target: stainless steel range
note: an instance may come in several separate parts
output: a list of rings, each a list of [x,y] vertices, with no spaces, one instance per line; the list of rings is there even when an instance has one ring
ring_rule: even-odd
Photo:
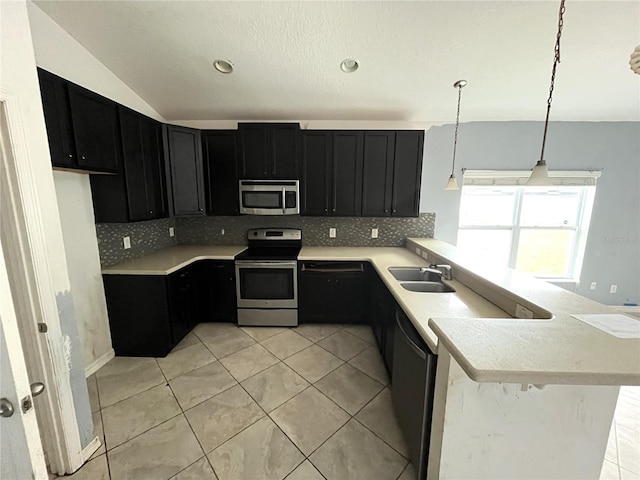
[[[238,321],[238,325],[269,326],[296,326],[298,322],[298,304],[297,257],[302,245],[300,229],[280,228],[260,228],[247,231],[248,249],[236,256],[235,262]]]

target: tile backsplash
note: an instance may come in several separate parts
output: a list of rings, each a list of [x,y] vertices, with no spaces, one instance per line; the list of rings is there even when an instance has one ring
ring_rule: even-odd
[[[177,232],[175,237],[169,237],[169,227],[175,227],[175,219],[166,218],[155,220],[127,223],[106,223],[96,224],[96,230],[101,264],[103,268],[144,256],[160,249],[177,245]],[[124,236],[130,236],[131,249],[123,249],[123,240]]]
[[[282,227],[299,228],[303,229],[303,246],[404,246],[406,237],[432,238],[434,234],[435,213],[424,213],[415,218],[337,217],[276,216],[227,216],[186,217],[119,224],[96,224],[96,228],[101,264],[103,268],[144,256],[160,249],[178,245],[246,245],[246,233],[249,228],[272,227]],[[132,248],[124,250],[123,245],[123,236],[130,236]],[[374,227],[378,229],[378,239],[371,238],[371,231]],[[329,228],[336,228],[336,238],[329,238]],[[171,226],[175,227],[176,237],[170,237],[168,231]]]
[[[303,232],[303,246],[404,246],[405,237],[434,237],[435,213],[424,213],[415,218],[350,217],[262,216],[229,216],[176,218],[178,244],[197,245],[246,245],[246,231],[251,228],[270,227],[281,227],[300,228]],[[378,229],[378,239],[371,238],[371,231],[374,227]],[[329,238],[329,228],[336,228],[336,238]]]

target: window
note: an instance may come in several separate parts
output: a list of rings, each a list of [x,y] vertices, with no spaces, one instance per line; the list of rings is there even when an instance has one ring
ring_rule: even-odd
[[[580,273],[595,191],[595,180],[600,172],[584,172],[590,175],[567,178],[566,173],[575,175],[579,172],[564,172],[564,176],[555,178],[553,187],[529,187],[519,184],[526,182],[526,172],[494,172],[492,177],[486,172],[465,172],[462,192],[458,236],[458,249],[496,264],[513,268],[547,279],[579,280]]]

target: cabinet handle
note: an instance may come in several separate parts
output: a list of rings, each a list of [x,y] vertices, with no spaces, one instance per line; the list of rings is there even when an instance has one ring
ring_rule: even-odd
[[[151,210],[148,212],[151,214],[153,214],[153,211]]]
[[[86,157],[85,156],[81,156],[82,161],[83,160],[86,160]]]
[[[388,209],[386,209],[385,208],[384,213],[388,213]]]
[[[396,213],[396,209],[394,209],[393,208],[392,213]]]
[[[328,209],[326,208],[325,207],[324,212],[328,212]]]
[[[68,154],[68,156],[69,158],[73,158],[73,154]]]
[[[337,210],[334,208],[333,207],[332,212],[335,212]]]

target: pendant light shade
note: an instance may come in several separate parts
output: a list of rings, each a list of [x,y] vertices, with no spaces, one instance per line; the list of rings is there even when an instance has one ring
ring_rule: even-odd
[[[459,125],[460,106],[461,96],[461,91],[463,87],[467,85],[467,80],[459,80],[454,83],[453,87],[458,88],[458,97],[457,112],[454,139],[453,157],[452,164],[452,169],[451,174],[447,183],[444,190],[460,190],[455,176],[455,164],[457,141]]]
[[[554,52],[554,60],[552,69],[548,100],[547,101],[547,107],[540,158],[532,170],[531,175],[526,185],[529,186],[546,186],[550,185],[547,165],[544,158],[544,154],[551,107],[557,66],[560,61],[560,42],[563,25],[563,17],[565,10],[565,0],[561,0],[558,18],[558,27]]]

